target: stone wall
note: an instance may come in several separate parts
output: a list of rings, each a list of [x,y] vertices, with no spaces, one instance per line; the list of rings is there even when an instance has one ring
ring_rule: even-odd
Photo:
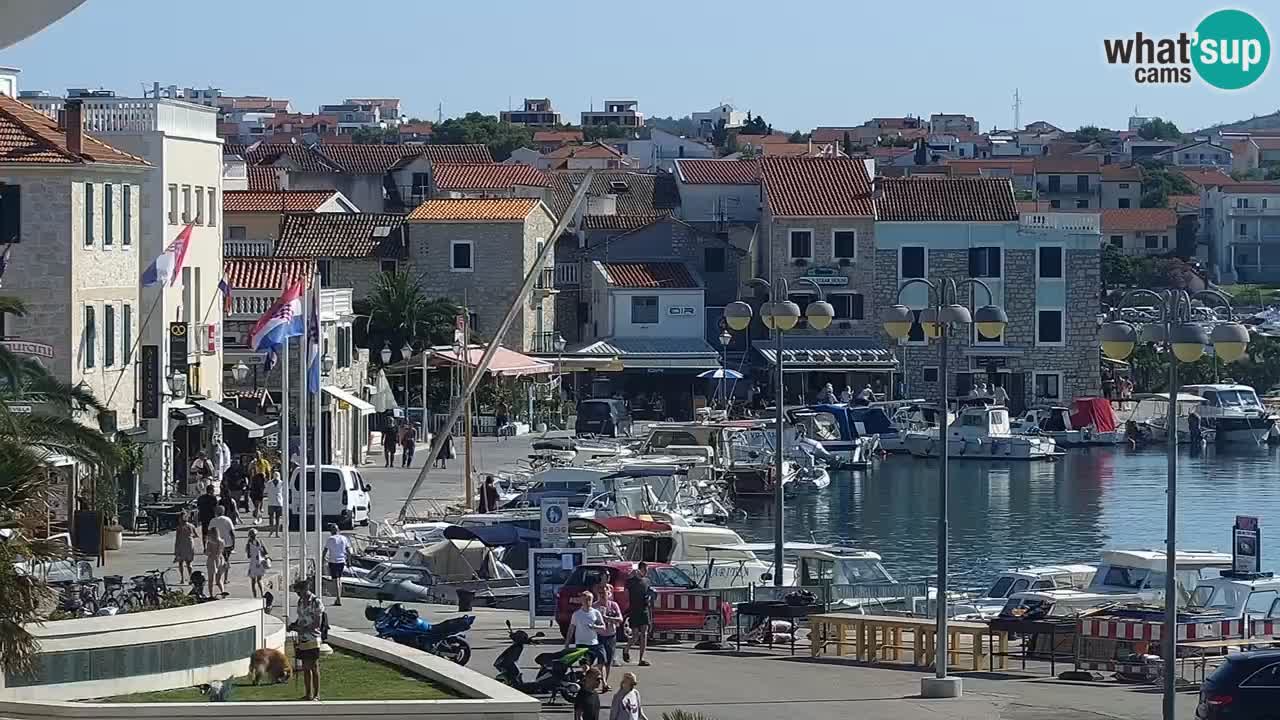
[[[760,227],[759,242],[762,250],[757,274],[767,279],[786,278],[792,292],[813,290],[807,283],[797,284],[796,279],[825,271],[848,278],[847,286],[824,286],[824,292],[837,291],[857,292],[863,295],[864,313],[863,318],[837,322],[822,332],[806,328],[797,328],[794,332],[797,336],[823,334],[853,336],[880,336],[878,313],[873,299],[877,274],[875,224],[872,218],[774,218],[767,210]],[[834,257],[833,230],[857,230],[856,258],[848,264],[840,264]],[[792,229],[812,230],[812,260],[800,267],[790,257],[790,233]],[[772,278],[770,271],[770,258],[772,258]]]

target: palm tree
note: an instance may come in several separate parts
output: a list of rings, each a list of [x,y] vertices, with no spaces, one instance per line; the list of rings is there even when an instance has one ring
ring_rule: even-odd
[[[19,564],[55,559],[61,555],[58,544],[35,539],[49,508],[49,459],[56,454],[76,459],[88,469],[92,482],[119,469],[124,459],[121,450],[97,429],[76,418],[105,411],[105,407],[89,390],[62,382],[37,362],[0,348],[0,671],[21,670],[29,666],[39,645],[24,626],[42,620],[42,607],[50,594],[49,589],[19,568]],[[0,296],[0,311],[17,316],[25,315],[25,307],[19,299]],[[24,413],[10,411],[10,402],[19,401],[28,404],[38,401],[44,410]]]
[[[379,358],[379,353],[384,344],[396,352],[407,343],[421,347],[425,345],[451,344],[455,318],[460,310],[452,301],[443,298],[429,299],[416,279],[404,272],[380,274],[374,288],[357,309],[357,313],[368,315],[366,346],[371,349],[371,358]]]

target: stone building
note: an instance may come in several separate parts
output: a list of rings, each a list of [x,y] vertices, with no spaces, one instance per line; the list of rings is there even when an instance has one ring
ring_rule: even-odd
[[[1101,388],[1097,316],[1100,309],[1100,232],[1096,213],[1018,213],[1009,180],[997,178],[880,178],[876,235],[876,276],[874,306],[878,309],[899,302],[917,311],[936,301],[923,284],[902,288],[912,278],[925,278],[936,283],[977,278],[990,287],[993,303],[1004,308],[1010,320],[1002,337],[983,337],[973,326],[953,335],[948,367],[951,398],[968,395],[977,381],[1005,387],[1014,412],[1035,404],[1060,404],[1079,396],[1099,395]],[[941,388],[938,341],[926,342],[918,322],[896,350],[903,371],[904,395],[934,399]],[[973,309],[989,301],[979,286],[960,287],[957,301]]]
[[[355,301],[366,298],[375,285],[379,274],[395,272],[403,267],[406,260],[405,216],[396,214],[356,213],[292,213],[285,216],[274,254],[277,258],[309,259],[315,261],[324,288],[350,288]]]

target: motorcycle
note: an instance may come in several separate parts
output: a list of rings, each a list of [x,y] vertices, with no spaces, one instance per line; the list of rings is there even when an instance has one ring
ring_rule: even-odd
[[[416,610],[404,608],[402,604],[396,603],[387,607],[368,605],[365,609],[365,617],[372,622],[377,636],[439,656],[465,667],[471,656],[471,648],[464,636],[474,623],[475,615],[465,615],[433,624],[421,618]]]
[[[533,644],[536,639],[545,635],[540,631],[531,636],[525,630],[513,630],[509,620],[506,624],[512,644],[498,656],[494,663],[498,681],[528,695],[548,694],[547,704],[554,704],[557,696],[573,704],[580,689],[584,672],[581,666],[590,652],[590,648],[567,648],[537,655],[535,661],[540,668],[533,682],[525,682],[518,665],[525,646]]]

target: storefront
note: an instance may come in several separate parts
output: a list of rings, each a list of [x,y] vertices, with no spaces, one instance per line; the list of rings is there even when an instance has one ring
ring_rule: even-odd
[[[322,386],[325,397],[322,407],[322,433],[324,440],[324,447],[332,449],[334,459],[326,460],[338,464],[357,466],[363,464],[368,449],[369,419],[375,412],[374,406],[351,392],[335,386]]]
[[[591,397],[619,397],[627,402],[635,420],[692,420],[696,409],[709,405],[715,384],[698,377],[699,373],[721,367],[721,356],[701,337],[683,338],[614,338],[596,342],[576,352],[574,356],[611,358],[607,371],[590,369],[579,386],[579,400]]]
[[[785,404],[806,404],[814,401],[825,384],[830,383],[837,395],[847,386],[856,393],[869,385],[877,396],[891,397],[898,364],[893,353],[877,338],[846,336],[810,336],[784,337],[783,364],[785,389],[783,395]],[[775,342],[771,339],[754,341],[753,345],[761,361],[753,375],[763,385],[771,387],[776,383],[777,352]]]

